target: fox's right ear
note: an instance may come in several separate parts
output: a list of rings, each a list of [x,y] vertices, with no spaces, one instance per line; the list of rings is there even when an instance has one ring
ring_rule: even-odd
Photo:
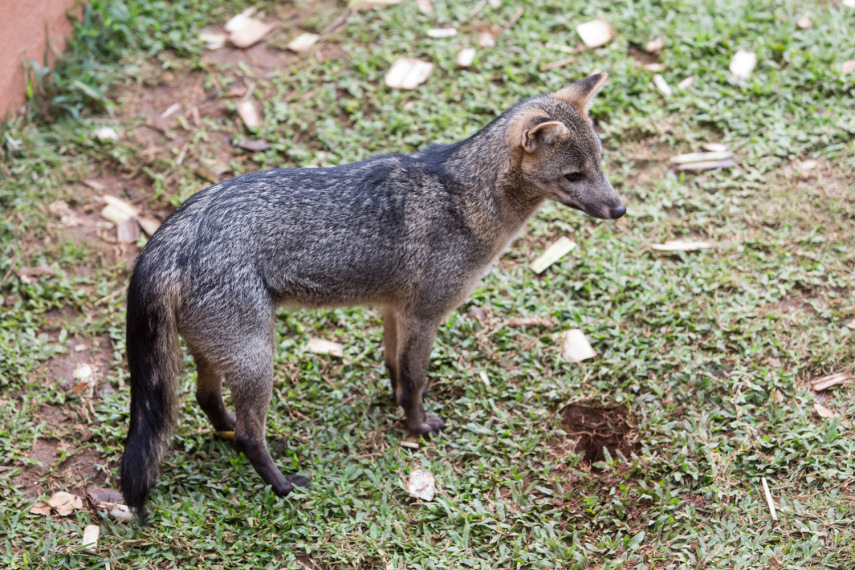
[[[607,73],[602,72],[587,77],[572,84],[556,92],[552,96],[574,106],[580,116],[586,117],[587,113],[590,108],[594,97],[604,85],[608,77]]]

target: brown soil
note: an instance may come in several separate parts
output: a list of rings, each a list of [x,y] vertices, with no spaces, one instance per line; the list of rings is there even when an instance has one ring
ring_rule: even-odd
[[[564,409],[561,423],[569,438],[578,439],[573,450],[578,453],[584,453],[584,462],[591,464],[605,459],[603,448],[607,448],[610,454],[615,455],[618,450],[625,456],[629,456],[634,446],[628,437],[631,431],[631,417],[626,408],[621,406],[608,408],[603,408],[580,404],[571,404]]]

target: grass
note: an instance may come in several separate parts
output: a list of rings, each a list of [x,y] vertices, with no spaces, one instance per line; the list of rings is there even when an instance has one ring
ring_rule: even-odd
[[[855,304],[855,199],[850,180],[855,164],[855,76],[841,74],[842,61],[855,59],[855,11],[835,2],[812,7],[813,28],[798,30],[799,2],[752,1],[525,2],[522,18],[464,71],[454,65],[458,49],[475,43],[478,29],[508,23],[519,4],[472,13],[475,3],[434,2],[434,15],[420,14],[413,3],[354,14],[310,55],[299,57],[278,50],[301,29],[321,32],[345,7],[332,3],[259,3],[269,19],[282,22],[266,47],[231,56],[206,52],[195,38],[201,25],[221,24],[249,2],[115,1],[93,1],[67,59],[35,93],[31,118],[4,124],[0,165],[0,490],[0,562],[10,568],[158,567],[493,568],[850,568],[855,558],[852,421],[855,398],[851,382],[816,396],[805,380],[853,368]],[[617,223],[596,221],[557,205],[545,206],[466,303],[441,327],[432,360],[429,408],[447,421],[448,429],[415,452],[398,446],[403,434],[382,367],[380,313],[372,307],[280,313],[276,394],[268,419],[268,440],[283,470],[311,475],[313,487],[281,499],[271,495],[243,456],[215,437],[191,397],[195,373],[190,358],[182,387],[184,412],[151,503],[152,526],[120,525],[84,508],[65,518],[30,515],[31,505],[59,490],[81,491],[89,482],[115,488],[128,411],[121,290],[137,248],[111,245],[97,233],[97,193],[80,182],[93,179],[160,216],[215,179],[271,167],[350,162],[377,153],[415,149],[468,136],[518,100],[562,86],[594,70],[607,70],[612,78],[592,108],[605,145],[605,171],[627,202],[629,215]],[[583,402],[627,409],[632,419],[626,454],[611,450],[596,466],[587,465],[560,421],[565,404]],[[619,37],[604,48],[580,53],[573,65],[542,73],[538,66],[567,56],[545,44],[577,45],[574,26],[601,14],[613,24]],[[686,175],[668,171],[667,156],[695,150],[705,141],[726,142],[737,152],[737,169]],[[637,48],[661,33],[666,39],[663,76],[672,86],[694,74],[695,86],[664,99],[637,60]],[[414,92],[390,91],[382,77],[397,55],[417,56],[436,63],[429,81]],[[261,130],[246,132],[225,92],[250,84],[266,119]],[[599,356],[579,365],[561,360],[555,338],[570,327],[583,329]],[[540,278],[526,264],[561,234],[580,245]],[[402,484],[416,467],[434,473],[441,491],[430,504],[408,498]],[[72,394],[70,372],[79,361],[98,366],[100,383],[91,400]],[[714,240],[719,249],[664,255],[645,246],[673,238]],[[726,69],[739,48],[756,51],[760,60],[749,82],[738,82]],[[312,355],[303,348],[311,335],[344,343],[343,359]],[[67,229],[48,208],[63,199],[88,223]],[[80,550],[82,528],[100,522],[103,531],[96,554]],[[500,326],[518,314],[551,318],[550,328]],[[271,149],[253,155],[230,146],[230,139],[268,139]],[[767,478],[781,519],[770,521],[759,478]],[[424,30],[454,24],[461,33],[452,39],[428,39]],[[100,125],[117,128],[119,141],[96,141],[91,132]],[[38,265],[56,272],[26,283],[19,270]],[[476,305],[490,310],[485,323],[465,316]],[[183,110],[166,120],[158,115],[176,100]],[[817,400],[834,411],[832,420],[816,415]]]

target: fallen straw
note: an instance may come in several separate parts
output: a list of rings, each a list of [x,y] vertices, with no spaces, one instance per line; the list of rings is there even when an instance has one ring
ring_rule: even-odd
[[[778,519],[775,508],[774,504],[773,499],[769,490],[765,477],[761,477],[761,480],[765,496],[766,501],[773,521],[778,521]]]

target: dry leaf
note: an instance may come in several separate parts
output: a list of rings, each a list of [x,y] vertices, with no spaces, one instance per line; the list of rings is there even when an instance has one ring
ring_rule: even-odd
[[[435,492],[435,479],[433,475],[426,471],[420,470],[416,470],[411,473],[407,487],[408,494],[413,497],[428,501],[433,499]]]
[[[784,397],[780,390],[777,389],[773,392],[772,397],[772,401],[776,403],[780,403],[784,401]]]
[[[229,34],[229,41],[238,48],[246,48],[255,44],[275,28],[275,24],[269,24],[251,17],[256,13],[256,8],[249,8],[229,19],[224,27]]]
[[[655,250],[668,252],[679,251],[695,251],[705,249],[715,248],[717,244],[713,242],[699,242],[679,240],[669,240],[662,244],[652,244],[650,247]]]
[[[489,311],[483,307],[473,306],[470,310],[466,315],[469,318],[477,321],[482,324],[486,323],[489,319]]]
[[[436,28],[428,29],[426,33],[428,37],[436,39],[453,37],[457,35],[458,31],[454,28],[448,27],[450,28]]]
[[[399,4],[404,0],[348,0],[347,7],[352,10],[368,10],[374,8],[386,8],[390,6]]]
[[[51,508],[48,503],[43,501],[39,501],[32,506],[29,512],[32,514],[36,514],[46,516],[50,516],[51,512]]]
[[[649,53],[655,53],[661,51],[664,47],[664,37],[660,36],[648,42],[643,49]]]
[[[339,357],[343,357],[343,346],[338,343],[313,337],[309,339],[307,346],[308,350],[316,354],[327,354]]]
[[[72,377],[77,383],[72,389],[72,392],[76,395],[81,396],[84,392],[88,392],[87,396],[91,396],[96,384],[96,379],[94,370],[90,365],[84,364],[78,364],[73,372]]]
[[[547,71],[558,68],[575,63],[578,59],[575,57],[571,57],[553,62],[546,64],[540,66],[540,71]]]
[[[814,391],[819,392],[826,390],[831,387],[836,385],[854,379],[850,374],[844,372],[827,376],[811,381],[811,387]]]
[[[96,191],[96,192],[103,193],[106,189],[106,185],[98,181],[90,179],[85,179],[80,181],[86,186]]]
[[[712,152],[692,153],[676,155],[670,158],[669,161],[673,164],[685,164],[701,162],[725,160],[732,157],[732,152],[728,151],[722,151],[720,152]]]
[[[480,378],[487,388],[491,388],[491,384],[488,376],[486,372],[482,370],[479,373]]]
[[[730,64],[729,68],[732,74],[739,79],[746,80],[751,74],[757,62],[757,54],[749,51],[740,49],[734,56]]]
[[[596,353],[587,340],[583,332],[579,329],[572,329],[565,332],[562,336],[561,352],[563,357],[573,363],[578,363],[596,356]]]
[[[413,90],[427,80],[433,69],[432,63],[413,58],[399,57],[393,64],[385,77],[385,84],[391,88]]]
[[[855,330],[855,319],[854,319],[848,323],[847,326],[849,328],[853,330]]]
[[[473,48],[466,48],[461,50],[458,54],[456,62],[457,66],[462,67],[468,67],[472,65],[477,51]]]
[[[161,223],[160,221],[152,217],[146,216],[140,216],[137,221],[142,230],[149,236],[153,236],[156,231],[160,227]]]
[[[695,77],[693,75],[684,79],[677,84],[677,88],[681,90],[687,89],[693,85],[695,81]]]
[[[307,51],[316,44],[320,37],[318,34],[310,33],[302,33],[288,43],[287,48],[296,53],[303,53]]]
[[[56,276],[56,271],[46,266],[39,266],[35,267],[28,267],[22,268],[16,272],[19,279],[26,284],[32,283],[38,281],[40,277],[45,275],[50,276]]]
[[[96,505],[96,509],[100,512],[105,514],[110,517],[122,521],[129,521],[133,520],[133,515],[128,507],[124,504],[109,502],[98,502]]]
[[[104,195],[103,198],[107,205],[101,212],[102,217],[115,224],[134,218],[139,214],[138,208],[123,200],[110,195]]]
[[[808,11],[800,17],[796,23],[796,26],[800,29],[808,29],[812,27],[812,22],[810,17],[812,12]]]
[[[48,505],[54,509],[60,516],[69,516],[75,509],[79,509],[83,507],[83,503],[81,498],[75,495],[65,492],[57,492],[52,496],[48,502]]]
[[[57,201],[49,204],[49,211],[60,219],[61,223],[67,227],[76,227],[81,225],[84,223],[82,219],[78,217],[72,208],[65,201]]]
[[[576,247],[575,243],[565,236],[561,236],[558,240],[548,247],[544,253],[530,264],[530,269],[537,274],[541,274],[549,267]]]
[[[855,60],[848,60],[844,61],[841,67],[841,72],[844,74],[849,74],[855,72]]]
[[[405,448],[417,450],[420,448],[420,444],[418,442],[418,437],[411,435],[404,440],[400,440],[399,443],[400,446]]]
[[[599,18],[599,19],[578,25],[576,30],[585,45],[590,49],[596,48],[604,45],[610,42],[616,35],[614,29],[605,19]]]
[[[93,505],[103,502],[106,503],[123,503],[124,499],[120,491],[113,489],[107,489],[99,487],[96,485],[92,484],[86,487],[86,492]]]
[[[235,145],[239,148],[253,152],[258,152],[266,150],[271,147],[270,143],[265,140],[261,139],[259,140],[247,140],[239,142]]]
[[[660,74],[654,74],[653,79],[653,83],[663,96],[668,97],[672,96],[672,91],[670,87],[664,79]]]
[[[97,548],[97,542],[100,535],[100,525],[87,525],[84,529],[82,540],[82,545],[87,551],[94,552]]]
[[[260,128],[262,125],[262,120],[254,102],[252,99],[242,99],[235,103],[236,108],[241,119],[247,128],[252,129]]]
[[[496,43],[494,35],[488,30],[483,30],[479,32],[478,38],[478,42],[479,46],[483,48],[487,48],[494,47]]]
[[[553,325],[553,322],[547,318],[539,316],[531,316],[529,317],[517,317],[513,318],[508,321],[508,326],[516,327],[523,326],[544,326],[548,327]]]
[[[835,417],[835,413],[832,410],[817,402],[815,402],[814,407],[819,416],[823,418],[831,418]]]

